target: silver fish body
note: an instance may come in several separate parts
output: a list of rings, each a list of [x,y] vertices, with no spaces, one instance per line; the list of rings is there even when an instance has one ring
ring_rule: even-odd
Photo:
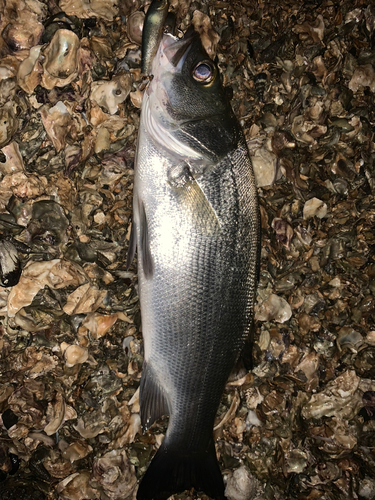
[[[134,238],[130,245],[130,258],[137,247],[139,288],[144,342],[144,367],[141,380],[140,399],[142,425],[145,430],[161,415],[168,414],[170,418],[165,438],[141,482],[137,496],[138,500],[162,500],[177,492],[193,487],[216,499],[224,499],[224,485],[216,458],[213,437],[213,424],[226,381],[248,335],[251,326],[259,255],[259,211],[254,177],[244,138],[223,89],[217,67],[207,56],[196,33],[190,29],[181,40],[164,33],[152,66],[153,79],[146,91],[142,105],[135,170],[134,193]]]

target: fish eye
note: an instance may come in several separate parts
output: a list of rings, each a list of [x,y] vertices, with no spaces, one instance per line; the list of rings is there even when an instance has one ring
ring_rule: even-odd
[[[194,68],[192,74],[193,78],[198,82],[206,84],[211,82],[214,78],[215,74],[215,67],[211,61],[202,61],[204,62],[199,62]]]

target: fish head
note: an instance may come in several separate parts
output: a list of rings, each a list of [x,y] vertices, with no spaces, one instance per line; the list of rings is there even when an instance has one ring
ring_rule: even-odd
[[[224,90],[220,73],[217,65],[208,55],[202,45],[199,34],[191,26],[181,39],[169,33],[164,33],[152,63],[152,79],[146,92],[145,109],[145,125],[157,143],[179,158],[189,162],[198,161],[217,162],[236,148],[240,135],[238,123],[231,108],[227,94]]]

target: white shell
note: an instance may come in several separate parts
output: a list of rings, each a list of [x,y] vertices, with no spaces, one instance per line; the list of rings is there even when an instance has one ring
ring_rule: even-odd
[[[65,362],[67,367],[71,367],[77,364],[81,364],[87,361],[88,357],[88,348],[73,344],[67,347],[64,352],[64,356]]]
[[[259,487],[259,483],[257,479],[252,476],[250,472],[246,466],[241,466],[228,476],[227,485],[226,484],[225,495],[228,500],[248,500],[254,497]]]
[[[274,321],[279,323],[283,323],[289,320],[292,315],[291,307],[285,299],[274,294],[272,294],[262,303],[257,305],[255,309],[255,318],[259,321]]]
[[[39,85],[41,80],[42,68],[40,60],[41,45],[38,45],[31,48],[29,56],[23,60],[19,67],[17,75],[17,81],[19,86],[28,94],[32,94],[37,85]]]
[[[303,215],[304,219],[308,219],[313,217],[315,216],[321,219],[327,216],[327,205],[323,201],[318,199],[314,197],[306,202],[303,209]]]
[[[277,159],[276,155],[265,147],[261,147],[253,152],[251,158],[255,176],[256,182],[257,187],[261,187],[268,186],[272,185],[275,181],[277,176]]]
[[[45,59],[43,63],[43,72],[41,85],[47,89],[51,89],[56,86],[61,87],[68,85],[78,76],[78,61],[77,54],[80,44],[78,37],[74,32],[65,29],[61,29],[56,31],[48,45],[44,51],[44,55]]]
[[[110,81],[93,82],[91,86],[91,92],[90,99],[102,107],[112,115],[118,111],[118,105],[125,101],[132,87],[132,79],[131,75],[127,73],[128,74],[119,75],[115,77]]]

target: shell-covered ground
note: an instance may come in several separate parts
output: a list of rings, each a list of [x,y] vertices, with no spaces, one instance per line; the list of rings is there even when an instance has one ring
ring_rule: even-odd
[[[0,500],[39,500],[134,499],[138,482],[165,433],[166,420],[158,423],[142,436],[137,397],[143,354],[135,265],[127,272],[125,263],[131,225],[134,157],[141,99],[140,30],[149,3],[138,0],[0,0],[0,279]],[[315,499],[375,499],[375,201],[374,93],[375,89],[375,6],[369,1],[208,1],[172,0],[171,5],[182,31],[193,21],[210,55],[218,58],[225,85],[233,89],[232,107],[242,123],[258,178],[263,233],[260,276],[253,349],[253,370],[233,373],[222,399],[214,432],[228,500]],[[198,498],[193,492],[173,496],[177,499]]]

